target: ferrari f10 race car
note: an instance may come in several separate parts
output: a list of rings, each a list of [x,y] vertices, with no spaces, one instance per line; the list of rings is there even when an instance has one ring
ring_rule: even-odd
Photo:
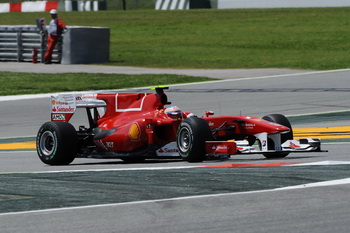
[[[138,161],[150,158],[178,158],[192,162],[200,162],[210,157],[221,157],[237,154],[251,154],[258,153],[268,158],[283,158],[291,152],[310,152],[321,151],[321,143],[319,139],[313,139],[309,138],[294,140],[291,124],[285,116],[278,114],[267,115],[262,118],[250,116],[213,116],[213,112],[207,111],[203,117],[198,117],[189,112],[183,112],[176,106],[164,107],[171,104],[163,90],[168,87],[156,87],[154,93],[111,93],[77,94],[61,94],[51,97],[51,121],[44,123],[39,129],[36,140],[37,153],[42,162],[51,165],[68,165],[77,157],[96,158],[118,158],[128,162]],[[77,129],[69,122],[78,108],[85,108],[89,125],[81,126]]]

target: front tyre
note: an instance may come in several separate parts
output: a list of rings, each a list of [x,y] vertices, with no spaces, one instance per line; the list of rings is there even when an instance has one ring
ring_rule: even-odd
[[[287,127],[291,129],[290,130],[288,133],[282,134],[281,135],[281,144],[282,144],[288,140],[292,140],[293,138],[293,132],[292,127],[289,121],[284,115],[278,114],[269,114],[271,115],[264,116],[262,119],[279,124]],[[279,158],[283,158],[285,157],[290,153],[286,152],[278,152],[274,153],[267,153],[263,154],[266,158],[270,159]],[[274,148],[274,142],[270,139],[269,138],[268,144],[269,150],[275,149]]]
[[[41,126],[38,132],[36,140],[36,146],[38,155],[41,161],[46,164],[51,165],[68,165],[74,160],[76,155],[78,151],[78,137],[75,129],[70,123],[64,122],[47,122]]]
[[[185,160],[189,162],[202,162],[205,158],[206,155],[205,142],[211,140],[212,136],[210,128],[208,124],[204,119],[195,117],[190,117],[181,122],[179,126],[176,139],[179,152],[180,156]]]

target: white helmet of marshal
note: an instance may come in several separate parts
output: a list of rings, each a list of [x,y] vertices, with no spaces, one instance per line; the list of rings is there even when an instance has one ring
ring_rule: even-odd
[[[55,9],[51,9],[53,10],[50,10],[50,14],[57,14],[59,12]]]

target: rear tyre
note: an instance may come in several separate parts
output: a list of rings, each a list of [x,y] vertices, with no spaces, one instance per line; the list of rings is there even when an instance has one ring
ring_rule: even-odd
[[[36,146],[39,157],[43,163],[50,165],[68,165],[74,160],[76,155],[78,151],[78,137],[75,129],[70,123],[64,122],[47,122],[42,125],[38,132],[36,140]]]
[[[278,114],[269,114],[271,115],[264,116],[262,119],[279,124],[287,127],[290,128],[290,132],[289,132],[285,134],[281,134],[281,144],[288,140],[292,140],[293,138],[293,132],[292,127],[289,121],[284,115]],[[279,152],[277,153],[264,153],[263,155],[267,158],[269,159],[282,158],[286,157],[289,153],[290,152]],[[273,150],[275,147],[273,140],[269,139],[268,140],[268,148],[269,150]]]
[[[210,128],[208,124],[204,119],[195,117],[190,117],[181,122],[178,129],[177,136],[177,146],[181,157],[189,162],[202,162],[206,157],[205,141],[211,141],[212,137]]]

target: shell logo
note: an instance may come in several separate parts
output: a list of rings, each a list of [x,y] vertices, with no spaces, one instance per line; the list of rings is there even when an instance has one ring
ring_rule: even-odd
[[[131,139],[131,140],[135,141],[140,140],[141,132],[140,128],[138,124],[139,123],[136,123],[132,124],[129,130],[129,136]]]
[[[56,101],[54,100],[52,100],[52,105],[56,105]]]

